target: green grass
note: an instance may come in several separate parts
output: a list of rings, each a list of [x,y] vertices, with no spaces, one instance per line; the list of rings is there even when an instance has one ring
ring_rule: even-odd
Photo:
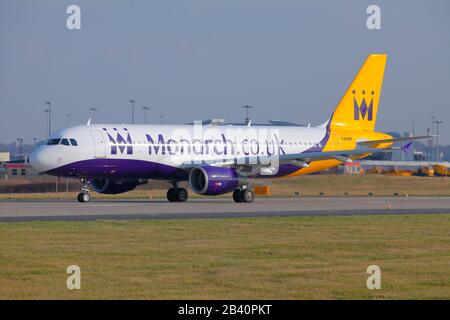
[[[113,221],[0,223],[0,299],[60,299],[119,299],[126,298],[149,299],[204,299],[302,299],[309,298],[332,299],[426,299],[450,299],[450,215],[421,215],[393,216],[378,216],[263,218],[156,221]],[[368,290],[366,286],[366,267],[373,264],[379,265],[382,272],[382,290]],[[81,266],[81,290],[67,290],[65,268],[73,264]]]

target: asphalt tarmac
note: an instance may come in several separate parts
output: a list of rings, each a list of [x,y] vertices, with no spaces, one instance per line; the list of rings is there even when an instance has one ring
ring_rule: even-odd
[[[257,198],[252,204],[235,203],[230,199],[219,198],[203,199],[191,199],[184,203],[170,203],[165,200],[95,200],[94,194],[94,200],[88,203],[79,203],[75,201],[64,201],[60,200],[50,201],[0,201],[0,222],[51,221],[115,220],[144,219],[178,219],[213,218],[273,217],[300,216],[334,216],[394,214],[439,214],[450,213],[450,197],[334,197],[298,198]]]

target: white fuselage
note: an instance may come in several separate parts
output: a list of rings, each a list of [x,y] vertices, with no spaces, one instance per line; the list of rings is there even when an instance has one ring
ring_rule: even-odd
[[[318,127],[253,126],[203,125],[141,125],[98,124],[72,127],[54,133],[50,138],[51,143],[39,146],[32,155],[31,163],[38,171],[63,176],[123,177],[128,172],[132,172],[133,177],[164,179],[170,179],[171,171],[166,169],[168,177],[160,170],[154,175],[148,164],[170,168],[182,169],[189,165],[221,161],[225,162],[258,157],[271,157],[275,158],[279,155],[304,152],[309,150],[318,151],[322,149],[327,133],[326,128]],[[134,170],[121,170],[120,167],[125,165]],[[141,171],[137,169],[135,164],[143,164]],[[77,145],[71,145],[74,139]]]

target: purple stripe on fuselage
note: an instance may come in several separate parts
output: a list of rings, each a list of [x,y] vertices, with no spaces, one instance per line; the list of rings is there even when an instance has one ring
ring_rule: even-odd
[[[44,173],[58,176],[81,177],[118,178],[137,178],[160,179],[188,180],[188,171],[183,169],[158,163],[140,160],[126,159],[90,159],[76,162],[53,169]]]
[[[183,181],[188,180],[188,171],[183,169],[158,163],[140,160],[126,159],[90,159],[76,162],[53,169],[44,173],[57,176],[78,177],[124,179],[134,178],[151,179],[172,180]],[[298,170],[298,167],[290,164],[284,164],[279,167],[278,172],[272,176],[268,175],[258,176],[262,178],[281,177],[292,173]]]

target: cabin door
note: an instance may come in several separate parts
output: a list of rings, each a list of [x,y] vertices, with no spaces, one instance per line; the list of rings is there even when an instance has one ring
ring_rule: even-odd
[[[102,131],[98,130],[91,130],[90,133],[94,143],[95,147],[95,151],[94,157],[97,158],[105,158],[106,156],[106,142],[105,137]]]

